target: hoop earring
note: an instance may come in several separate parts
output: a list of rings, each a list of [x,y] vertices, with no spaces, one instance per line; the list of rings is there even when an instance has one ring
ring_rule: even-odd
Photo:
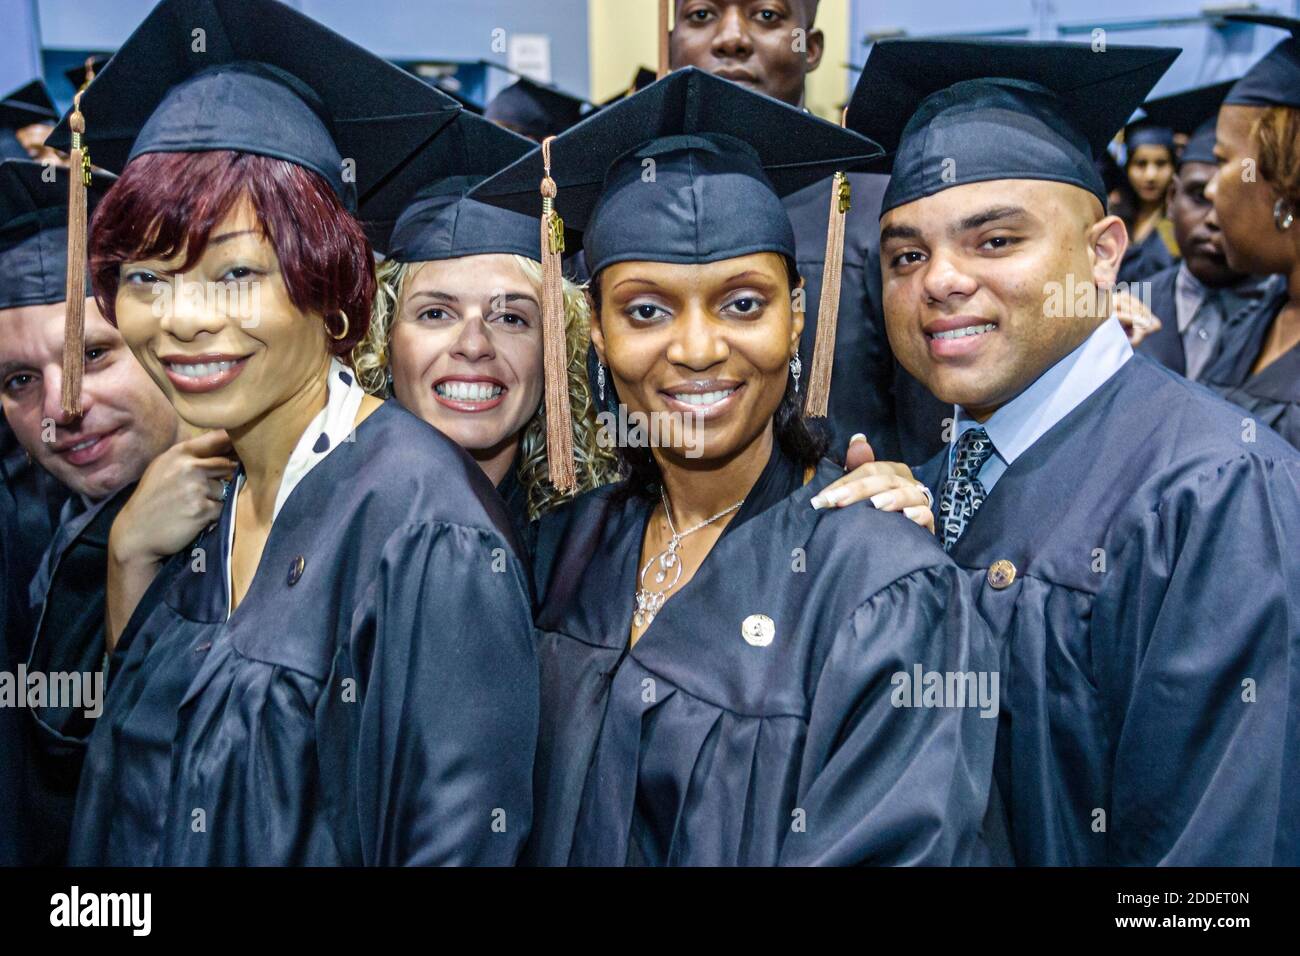
[[[795,393],[799,393],[799,382],[802,371],[802,365],[800,356],[797,353],[790,361],[789,365],[790,373],[793,379]]]
[[[343,329],[341,333],[336,335],[328,331],[328,324],[327,327],[327,332],[332,340],[339,341],[347,338],[350,329],[349,320],[345,312],[340,310],[339,314],[342,318],[343,322]]]
[[[1284,232],[1290,229],[1294,222],[1294,210],[1286,200],[1279,198],[1275,203],[1273,210],[1273,215],[1276,229],[1280,232]]]
[[[597,378],[598,393],[600,402],[603,404],[605,400],[605,386],[606,382],[605,367],[602,363],[598,363]]]

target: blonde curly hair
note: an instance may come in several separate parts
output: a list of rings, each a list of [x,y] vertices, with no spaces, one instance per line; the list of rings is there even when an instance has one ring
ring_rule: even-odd
[[[566,499],[619,479],[616,456],[597,441],[598,428],[587,373],[586,360],[590,337],[590,305],[583,287],[567,279],[563,281],[569,397],[572,416],[577,489],[569,494],[560,493],[550,482],[546,453],[546,421],[544,400],[524,427],[517,470],[518,478],[527,495],[529,519],[536,519]],[[390,332],[412,274],[425,263],[405,263],[387,260],[376,265],[377,289],[369,330],[350,355],[360,383],[370,394],[383,398],[392,397],[388,374]],[[514,260],[540,297],[542,282],[541,263],[517,254]]]

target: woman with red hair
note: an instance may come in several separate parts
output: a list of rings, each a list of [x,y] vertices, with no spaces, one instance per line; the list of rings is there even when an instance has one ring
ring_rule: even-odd
[[[214,522],[171,558],[131,550],[117,527],[110,541],[109,626],[116,643],[105,710],[89,740],[70,853],[73,863],[110,865],[512,863],[529,830],[538,691],[527,580],[505,512],[481,471],[456,445],[396,404],[367,396],[343,358],[365,334],[375,292],[373,255],[350,205],[365,205],[456,113],[452,101],[280,4],[262,0],[163,0],[83,95],[68,123],[86,123],[86,146],[122,177],[95,213],[89,249],[95,298],[185,421],[228,433],[241,467],[227,488],[213,481]],[[135,116],[142,102],[153,108],[138,127],[96,140],[96,118]],[[180,64],[160,52],[186,44],[198,27],[212,52]],[[260,42],[228,32],[231,23],[256,23]]]

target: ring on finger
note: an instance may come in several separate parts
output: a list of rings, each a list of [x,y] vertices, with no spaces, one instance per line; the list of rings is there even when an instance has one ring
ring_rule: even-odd
[[[917,486],[926,499],[928,508],[933,509],[934,503],[933,495],[929,487],[922,482],[916,482]]]

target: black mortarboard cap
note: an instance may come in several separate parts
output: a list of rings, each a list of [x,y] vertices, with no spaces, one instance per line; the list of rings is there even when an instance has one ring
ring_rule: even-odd
[[[675,71],[640,92],[600,110],[550,143],[551,175],[557,187],[556,208],[568,226],[582,232],[588,268],[593,275],[614,262],[634,260],[703,264],[766,250],[794,256],[794,234],[780,197],[830,176],[834,171],[855,169],[881,152],[867,139],[789,105],[691,67]],[[539,209],[538,182],[545,172],[540,148],[512,164],[476,189],[472,195],[485,201],[533,214]]]
[[[1194,88],[1178,93],[1149,100],[1142,107],[1145,117],[1150,121],[1189,136],[1178,160],[1179,165],[1190,162],[1216,164],[1213,151],[1218,109],[1237,80],[1229,80]]]
[[[1175,132],[1172,128],[1155,122],[1147,118],[1142,118],[1131,123],[1124,129],[1124,142],[1131,158],[1132,151],[1141,146],[1158,146],[1167,149],[1172,157],[1175,150]]]
[[[29,159],[29,154],[16,138],[16,131],[30,125],[41,123],[55,123],[58,119],[58,113],[42,81],[35,79],[0,99],[0,159]]]
[[[463,112],[408,164],[385,192],[384,201],[374,204],[365,226],[375,248],[393,260],[405,262],[431,261],[479,254],[514,253],[540,261],[539,218],[465,198],[471,188],[536,147],[534,142],[469,112]]]
[[[0,99],[0,127],[14,130],[38,123],[57,123],[59,114],[43,82],[39,79],[35,79]]]
[[[827,263],[813,367],[805,397],[809,415],[824,415],[834,341],[848,189],[841,172],[859,167],[882,152],[872,141],[801,110],[690,66],[669,74],[643,90],[600,110],[483,183],[470,195],[520,212],[535,213],[541,204],[543,225],[557,228],[560,215],[569,226],[582,231],[588,269],[593,276],[615,262],[636,261],[704,264],[765,251],[796,259],[794,231],[780,197],[821,180],[830,180]],[[543,256],[544,286],[554,287],[557,259],[553,242],[550,255]],[[564,475],[571,451],[552,455],[553,439],[548,429],[548,453]],[[557,328],[558,301],[543,306],[543,324]],[[558,351],[547,361],[558,370],[563,357]],[[555,429],[555,443],[565,438],[563,428]],[[558,350],[559,332],[550,335]]]
[[[522,77],[504,89],[487,104],[484,115],[490,120],[537,141],[560,133],[576,124],[582,117],[585,108],[589,105],[587,101],[526,77]]]
[[[450,97],[276,0],[161,0],[81,95],[80,110],[86,121],[85,144],[95,164],[119,173],[130,159],[145,153],[232,150],[287,160],[319,173],[348,205],[365,214],[365,205],[398,168],[461,109]],[[69,118],[65,117],[47,143],[65,151],[71,145]]]
[[[23,159],[0,162],[0,309],[64,302],[66,295],[68,168]],[[95,172],[87,197],[91,208],[114,179],[110,174]]]
[[[1300,19],[1273,15],[1243,13],[1226,15],[1225,20],[1261,25],[1289,31],[1292,35],[1278,44],[1245,73],[1229,93],[1224,102],[1228,105],[1257,106],[1285,106],[1300,109]]]
[[[1178,49],[1108,45],[1103,53],[1084,43],[985,39],[963,40],[890,39],[875,43],[849,105],[848,126],[874,139],[893,154],[891,179],[881,213],[959,184],[1004,179],[1035,179],[1070,183],[1093,193],[1105,207],[1106,191],[1094,162],[1178,55]]]

